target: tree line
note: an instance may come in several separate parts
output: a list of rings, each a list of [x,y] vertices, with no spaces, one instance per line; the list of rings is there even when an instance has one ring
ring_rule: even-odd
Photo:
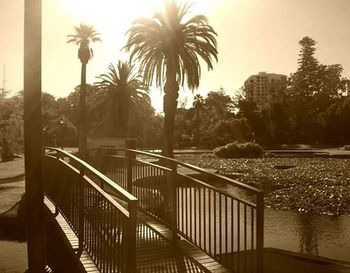
[[[348,88],[349,80],[342,76],[343,68],[340,64],[325,65],[320,63],[315,56],[317,42],[313,39],[306,36],[299,41],[300,49],[298,60],[298,67],[296,72],[290,74],[284,87],[278,86],[272,86],[270,92],[278,95],[269,97],[269,103],[264,107],[260,107],[253,101],[247,99],[244,95],[244,88],[242,88],[240,95],[236,96],[235,100],[238,111],[238,116],[247,118],[250,126],[255,135],[256,141],[264,145],[273,145],[285,143],[298,143],[332,145],[345,145],[350,136],[350,99],[348,95]]]
[[[235,141],[242,142],[254,141],[267,147],[279,146],[281,144],[295,144],[300,143],[318,145],[340,145],[349,144],[350,134],[350,98],[348,94],[348,88],[349,80],[342,76],[343,68],[340,64],[325,65],[320,63],[315,56],[317,42],[313,39],[306,36],[299,41],[300,48],[297,71],[289,75],[286,84],[270,84],[268,92],[267,103],[262,105],[246,96],[247,90],[243,86],[233,97],[227,96],[223,90],[209,93],[206,99],[196,94],[192,109],[178,109],[177,116],[175,122],[177,129],[175,135],[177,146],[203,146],[212,148]]]
[[[298,59],[298,69],[288,77],[286,85],[271,85],[271,94],[268,103],[262,106],[246,97],[244,87],[233,97],[227,95],[223,89],[209,92],[206,97],[194,94],[192,107],[188,109],[182,107],[175,109],[172,142],[175,147],[207,147],[214,148],[232,142],[256,142],[265,146],[300,143],[338,145],[345,145],[350,136],[350,99],[347,93],[348,79],[342,76],[343,69],[340,64],[323,65],[315,57],[316,41],[308,36],[299,41],[301,47]],[[137,72],[132,62],[118,62],[115,67],[112,63],[108,68],[107,73],[98,76],[95,84],[85,84],[85,105],[86,129],[90,136],[117,137],[135,137],[139,148],[163,148],[165,117],[156,113],[152,107],[148,93],[148,88],[141,74]],[[57,99],[48,93],[42,93],[43,136],[45,145],[55,145],[76,146],[78,129],[81,123],[81,84],[66,97]],[[12,157],[14,152],[20,152],[23,148],[22,130],[23,92],[9,98],[2,92],[0,96],[0,136],[3,160]],[[59,125],[62,118],[65,126]]]

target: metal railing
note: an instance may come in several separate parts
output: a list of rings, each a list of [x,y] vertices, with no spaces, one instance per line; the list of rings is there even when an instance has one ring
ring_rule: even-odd
[[[263,191],[220,175],[208,172],[198,167],[158,155],[131,149],[115,149],[119,152],[123,151],[126,156],[96,155],[91,158],[92,164],[99,164],[101,170],[127,190],[138,198],[140,210],[166,224],[172,228],[174,240],[179,235],[186,239],[225,266],[234,272],[263,272],[264,205]],[[120,166],[113,169],[106,169],[106,166]]]
[[[45,148],[44,163],[44,182],[45,194],[56,205],[56,213],[61,213],[79,239],[79,248],[76,252],[80,255],[84,249],[90,256],[96,265],[100,272],[136,272],[136,231],[137,199],[121,187],[117,185],[104,175],[83,161],[73,155],[58,149],[52,148]],[[117,198],[113,198],[102,189],[107,188]]]

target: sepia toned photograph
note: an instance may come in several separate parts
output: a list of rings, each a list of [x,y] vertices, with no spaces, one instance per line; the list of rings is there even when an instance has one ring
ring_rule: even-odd
[[[0,273],[338,273],[350,273],[350,0],[127,0],[0,0],[0,213]]]

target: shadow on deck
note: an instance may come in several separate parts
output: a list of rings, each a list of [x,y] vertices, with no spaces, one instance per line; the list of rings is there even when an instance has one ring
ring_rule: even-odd
[[[216,261],[197,248],[193,246],[184,240],[180,240],[172,241],[172,237],[171,230],[165,226],[157,222],[143,213],[139,212],[138,217],[136,243],[136,272],[155,272],[153,273],[162,272],[173,273],[180,272],[207,273],[214,272],[230,272]],[[46,197],[45,202],[46,206],[49,210],[51,217],[51,222],[53,219],[57,226],[57,230],[61,230],[61,238],[64,239],[66,247],[73,255],[78,250],[79,240],[67,222],[61,214],[54,216],[55,210],[55,205]],[[83,251],[79,259],[79,264],[72,265],[73,262],[67,267],[74,268],[75,272],[80,272],[95,273],[100,272],[95,264],[86,251]],[[63,267],[59,270],[64,270]]]

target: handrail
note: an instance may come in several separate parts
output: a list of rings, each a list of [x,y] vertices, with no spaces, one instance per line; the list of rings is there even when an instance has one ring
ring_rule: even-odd
[[[178,175],[196,183],[197,184],[202,185],[209,189],[214,190],[218,193],[223,194],[229,196],[231,195],[225,191],[224,191],[219,188],[217,188],[200,180],[192,177],[188,175],[184,174],[178,173]],[[253,203],[249,201],[245,200],[242,199],[236,196],[234,196],[235,199],[252,207],[256,208],[256,204]]]
[[[50,152],[44,156],[45,194],[54,202],[56,209],[56,213],[61,213],[68,223],[78,238],[79,246],[77,254],[80,256],[83,250],[87,251],[101,273],[114,272],[136,272],[136,229],[137,207],[138,199],[121,187],[117,185],[109,178],[77,157],[60,149],[47,147],[43,150]],[[107,185],[113,189],[113,192],[117,194],[121,203],[113,198],[104,190],[103,185]],[[94,181],[97,176],[98,182]]]
[[[97,162],[111,178],[139,198],[139,209],[154,218],[170,227],[174,240],[180,236],[184,238],[231,270],[241,270],[262,273],[263,263],[264,225],[264,195],[263,191],[224,176],[212,173],[195,166],[167,157],[133,149],[108,148],[108,150],[120,151],[124,153],[124,157],[100,154],[95,156],[102,156],[105,160]],[[243,196],[230,192],[210,183],[210,179],[225,185],[229,184],[239,190],[246,191]],[[185,172],[178,170],[178,166],[183,167],[201,174],[205,174],[205,179],[189,175]],[[143,160],[142,156],[146,156],[147,160]],[[151,161],[158,158],[159,162]]]
[[[128,151],[133,152],[136,154],[145,155],[153,157],[161,160],[165,160],[169,162],[175,163],[180,166],[182,166],[200,173],[203,173],[227,182],[232,183],[236,186],[254,193],[262,193],[263,191],[261,190],[233,179],[229,178],[225,176],[209,172],[199,167],[186,163],[181,162],[175,159],[166,157],[161,155],[155,154],[149,152],[141,151],[133,149],[113,148],[108,148],[108,150],[121,151]],[[163,167],[164,166],[156,165],[159,167]],[[210,185],[206,183],[207,187],[208,186]],[[146,162],[144,162],[148,164],[150,163]]]
[[[84,161],[70,153],[60,149],[52,147],[45,147],[44,150],[54,151],[71,159],[78,163],[84,168],[89,171],[99,176],[103,181],[104,182],[121,194],[123,198],[127,201],[127,200],[131,201],[135,201],[138,199],[135,197],[123,188],[115,183],[109,178],[104,174],[99,171]]]

